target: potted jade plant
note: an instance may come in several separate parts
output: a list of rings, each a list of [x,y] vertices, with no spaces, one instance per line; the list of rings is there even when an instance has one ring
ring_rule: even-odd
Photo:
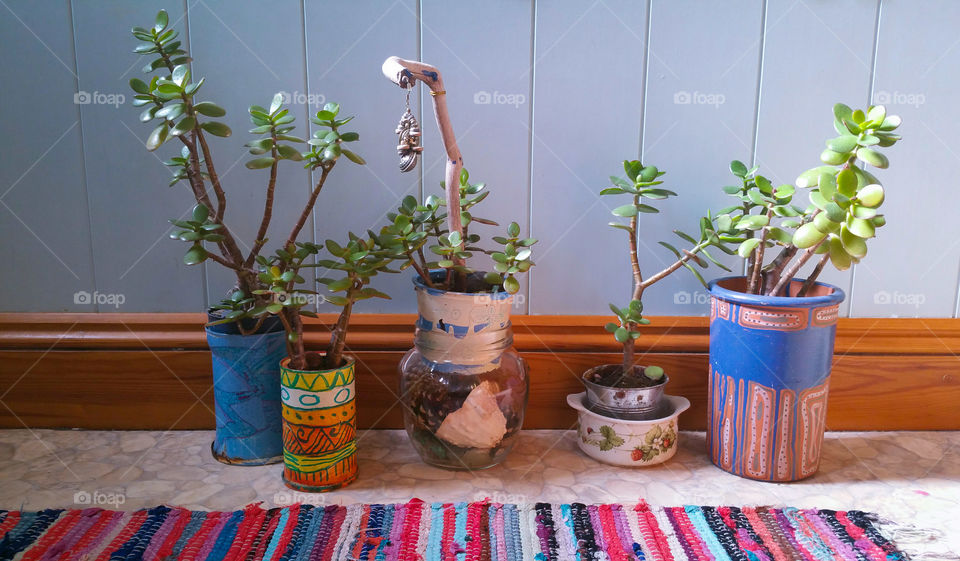
[[[706,249],[714,246],[729,254],[735,253],[722,243],[709,215],[699,221],[699,233],[696,238],[680,230],[673,231],[682,240],[690,245],[690,249],[679,249],[669,242],[658,242],[676,257],[667,267],[652,275],[644,276],[638,252],[639,215],[660,212],[651,202],[676,196],[675,192],[659,187],[663,182],[659,179],[665,172],[636,160],[623,162],[626,178],[611,176],[612,186],[600,191],[603,196],[626,196],[630,202],[612,209],[613,216],[629,219],[627,223],[611,221],[610,226],[627,233],[632,283],[631,301],[625,307],[609,304],[617,320],[606,324],[605,328],[623,347],[622,361],[618,364],[599,365],[586,371],[581,378],[587,392],[568,396],[568,403],[579,412],[578,436],[581,450],[599,460],[620,465],[649,465],[662,462],[672,457],[676,450],[677,416],[690,406],[686,398],[663,395],[668,376],[660,366],[635,364],[635,344],[641,333],[641,326],[651,323],[643,314],[642,298],[646,289],[683,267],[691,271],[700,282],[706,284],[696,267],[706,268],[710,261],[729,272],[727,267],[714,259]]]
[[[599,413],[613,417],[630,420],[647,419],[659,416],[664,387],[669,378],[661,367],[654,365],[635,365],[635,341],[641,334],[640,327],[651,322],[643,316],[642,298],[646,289],[683,267],[691,271],[701,283],[706,283],[695,266],[706,268],[708,260],[729,271],[726,266],[718,262],[708,253],[707,248],[714,246],[725,252],[734,253],[721,243],[709,216],[701,219],[699,235],[695,238],[679,230],[673,231],[679,238],[690,245],[690,249],[679,249],[667,242],[658,242],[676,257],[669,266],[652,275],[644,275],[638,252],[639,218],[640,214],[660,212],[650,203],[676,196],[675,192],[659,187],[664,182],[659,179],[665,172],[652,165],[644,166],[640,161],[624,161],[625,178],[611,176],[612,186],[600,191],[603,196],[625,196],[631,201],[612,210],[613,216],[629,219],[628,223],[611,222],[609,226],[627,232],[629,258],[631,263],[632,295],[630,302],[624,308],[610,303],[610,308],[618,321],[605,324],[605,328],[623,347],[622,363],[596,366],[584,373],[582,380],[586,388],[586,400],[589,407]]]
[[[268,108],[253,105],[248,109],[254,126],[251,132],[262,136],[247,145],[257,157],[247,162],[247,168],[268,170],[264,207],[253,244],[246,252],[225,220],[227,189],[215,167],[210,137],[228,137],[232,130],[217,119],[227,112],[215,103],[199,98],[204,79],[194,80],[189,67],[191,59],[178,38],[178,32],[169,26],[167,12],[160,10],[151,28],[133,27],[132,34],[140,43],[134,51],[150,59],[143,70],[150,79],[131,78],[135,106],[142,107],[141,122],[155,122],[146,142],[147,150],[155,150],[171,140],[183,145],[178,155],[164,163],[174,171],[170,184],[185,183],[196,204],[189,219],[170,220],[177,230],[170,236],[189,244],[182,261],[191,266],[210,260],[232,271],[237,280],[224,299],[208,311],[207,339],[211,349],[217,429],[212,451],[215,458],[228,464],[255,465],[278,462],[282,457],[280,379],[279,362],[284,355],[286,334],[280,319],[263,312],[273,304],[258,270],[270,261],[261,255],[271,223],[278,170],[284,160],[297,162],[306,159],[308,168],[320,169],[319,179],[287,243],[295,243],[323,185],[340,154],[361,165],[364,161],[342,145],[358,138],[356,133],[338,131],[349,119],[337,118],[338,104],[327,104],[313,120],[322,127],[309,142],[313,150],[304,155],[295,146],[305,141],[292,135],[294,117],[282,105],[282,96],[276,95]]]
[[[321,259],[314,264],[309,262],[325,246],[318,244],[289,240],[269,258],[265,258],[259,277],[267,288],[254,290],[255,296],[268,298],[270,302],[262,311],[256,310],[249,313],[277,317],[285,329],[287,357],[280,362],[283,436],[284,481],[287,486],[300,491],[323,492],[337,489],[355,481],[357,474],[355,359],[344,354],[348,324],[355,302],[371,298],[390,298],[368,284],[379,272],[389,272],[392,250],[382,247],[377,237],[362,238],[350,233],[346,244],[327,239],[325,249],[335,259]],[[297,287],[306,280],[299,272],[307,267],[320,267],[335,273],[337,278],[318,278],[330,293],[323,300],[343,308],[331,333],[330,341],[324,352],[309,352],[305,346],[302,316],[315,317],[314,313],[304,307],[314,301],[315,291]],[[304,155],[315,169],[331,168],[337,159],[326,159],[321,149]]]
[[[711,303],[708,446],[712,461],[722,469],[743,477],[771,481],[793,481],[812,476],[819,466],[836,327],[843,290],[817,280],[827,263],[843,271],[867,256],[867,242],[886,221],[880,211],[885,191],[876,177],[858,164],[884,169],[889,162],[880,149],[894,145],[901,137],[894,133],[901,121],[898,116],[888,114],[883,106],[872,106],[863,112],[838,103],[833,110],[837,136],[826,141],[827,148],[819,155],[823,164],[801,173],[794,185],[773,186],[769,180],[736,160],[729,166],[740,184],[723,188],[738,201],[716,217],[716,229],[723,242],[738,244],[738,253],[746,259],[746,276],[717,279],[710,283]],[[795,188],[808,189],[809,205],[794,205]],[[815,264],[805,279],[796,277],[806,263]]]
[[[417,274],[414,279],[419,314],[415,332],[415,346],[401,361],[400,399],[404,407],[404,424],[413,444],[425,463],[451,469],[474,469],[492,466],[502,461],[515,442],[523,421],[529,386],[526,363],[512,347],[513,339],[510,318],[512,296],[521,288],[516,276],[532,267],[531,248],[537,240],[521,236],[519,224],[511,223],[503,235],[491,238],[499,247],[494,250],[480,248],[481,236],[475,232],[475,225],[496,226],[495,222],[475,216],[475,206],[490,194],[482,183],[471,183],[455,141],[446,108],[446,92],[439,72],[431,66],[392,57],[383,64],[384,75],[404,89],[412,88],[418,79],[430,88],[447,157],[443,197],[427,196],[422,202],[413,197],[404,198],[397,212],[389,216],[392,223],[381,230],[378,243],[393,250],[391,256],[401,263],[399,269],[413,268]],[[401,170],[410,171],[419,153],[419,129],[408,109],[399,127]],[[466,262],[480,252],[490,257],[493,270],[486,273],[476,272]]]

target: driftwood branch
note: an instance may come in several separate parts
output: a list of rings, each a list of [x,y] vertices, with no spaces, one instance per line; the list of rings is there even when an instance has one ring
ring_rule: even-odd
[[[418,79],[429,88],[433,100],[436,119],[446,153],[445,183],[446,199],[448,205],[447,224],[450,233],[457,232],[463,237],[463,228],[460,213],[459,175],[464,163],[456,142],[446,102],[446,95],[441,74],[435,67],[421,62],[405,60],[391,55],[382,65],[382,73],[394,83],[404,89],[412,88]],[[455,257],[454,262],[458,265],[463,265],[463,260]]]

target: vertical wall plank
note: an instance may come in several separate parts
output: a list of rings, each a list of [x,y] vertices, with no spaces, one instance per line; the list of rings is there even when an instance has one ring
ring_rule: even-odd
[[[609,183],[607,177],[622,170],[621,161],[638,157],[643,91],[643,58],[646,45],[647,4],[642,2],[609,1],[601,3],[538,2],[536,18],[534,126],[532,148],[532,235],[542,240],[534,257],[537,265],[531,272],[531,313],[544,314],[572,313],[585,314],[605,313],[607,303],[629,295],[630,269],[622,233],[606,226],[614,202],[597,194]]]
[[[954,132],[960,113],[956,103],[957,69],[960,65],[960,47],[956,34],[960,5],[947,1],[917,3],[882,2],[873,102],[884,104],[889,113],[899,114],[904,120],[899,132],[905,139],[887,151],[891,163],[889,170],[872,170],[885,185],[887,195],[883,209],[888,222],[870,243],[870,254],[856,269],[853,314],[857,316],[903,316],[948,317],[954,314],[960,244],[957,240],[960,229],[955,221],[956,172],[960,158]]]
[[[318,242],[330,238],[343,241],[350,230],[362,235],[368,228],[378,229],[386,223],[385,215],[396,208],[404,195],[419,193],[419,176],[415,173],[401,175],[397,166],[395,127],[404,109],[404,97],[401,90],[383,76],[380,69],[383,62],[390,54],[412,59],[417,57],[418,18],[416,0],[379,0],[326,4],[306,2],[308,81],[311,93],[324,96],[326,100],[340,102],[343,113],[357,116],[347,127],[360,134],[360,140],[353,145],[368,163],[364,166],[358,166],[344,159],[338,163],[321,194],[315,216]],[[374,285],[392,296],[392,300],[370,299],[357,304],[356,312],[410,312],[416,308],[409,272],[375,278]],[[411,97],[411,105],[416,106],[416,98]],[[335,310],[324,305],[325,312]],[[318,275],[324,276],[324,270],[318,270]]]
[[[123,294],[126,300],[120,310],[125,312],[196,311],[203,306],[202,267],[187,268],[182,262],[185,245],[168,239],[169,225],[166,219],[183,217],[193,206],[184,187],[167,188],[170,173],[161,161],[179,153],[179,147],[173,141],[150,154],[142,144],[152,127],[138,121],[139,109],[130,106],[133,97],[127,81],[132,77],[143,77],[141,69],[148,59],[131,52],[137,43],[130,33],[131,26],[151,26],[160,7],[168,9],[170,22],[181,31],[181,36],[186,40],[183,4],[177,3],[135,3],[111,0],[100,2],[75,2],[73,8],[80,90],[125,95],[127,103],[118,107],[102,104],[81,105],[86,174],[91,210],[93,253],[97,276],[97,287],[100,292]]]
[[[438,67],[443,73],[449,108],[465,166],[471,173],[470,182],[486,182],[491,194],[476,209],[475,215],[497,221],[501,226],[473,225],[470,230],[483,236],[482,245],[492,249],[491,235],[502,235],[509,223],[515,220],[521,227],[521,232],[529,232],[528,174],[531,94],[530,66],[532,2],[454,3],[437,0],[423,0],[422,5],[423,60]],[[424,97],[422,123],[425,151],[424,186],[425,192],[440,194],[446,158],[435,121],[431,98]],[[515,298],[515,312],[526,312],[526,278],[521,291]],[[475,256],[472,264],[476,269],[491,270],[492,262],[487,256]]]
[[[655,203],[662,211],[656,215],[641,215],[641,264],[647,277],[673,262],[676,257],[656,243],[661,239],[678,247],[689,245],[671,232],[676,228],[697,237],[699,217],[705,216],[708,208],[715,210],[734,204],[734,199],[723,193],[720,187],[735,183],[728,164],[733,158],[749,162],[752,155],[763,7],[759,0],[743,0],[736,2],[655,1],[652,6],[648,80],[644,120],[643,162],[667,171],[664,187],[676,191],[679,197]],[[656,315],[704,315],[708,313],[708,292],[689,271],[680,270],[645,292],[645,312]],[[741,273],[742,261],[739,257],[730,257],[717,249],[709,252],[734,271],[728,274],[712,264],[703,274],[707,278]]]
[[[0,6],[0,37],[6,54],[0,58],[0,114],[0,136],[5,139],[0,154],[0,247],[0,259],[6,271],[0,296],[0,311],[96,311],[96,305],[75,301],[74,294],[79,291],[93,292],[95,288],[90,246],[89,220],[83,170],[79,105],[75,104],[76,73],[69,1],[50,3],[40,10],[34,2],[12,1]]]
[[[819,164],[819,156],[825,140],[835,135],[832,125],[832,107],[835,102],[864,106],[868,100],[878,0],[857,0],[840,4],[824,0],[768,0],[756,157],[762,173],[778,183],[792,183],[802,171]],[[850,288],[852,272],[839,272],[828,265],[820,280],[834,284],[846,291]],[[847,314],[851,296],[848,292],[840,314]],[[800,192],[798,201],[805,201],[805,193]]]
[[[263,211],[270,169],[248,170],[244,163],[253,158],[243,144],[262,136],[248,133],[252,125],[248,111],[250,105],[269,106],[274,94],[282,92],[289,101],[286,106],[296,119],[292,135],[307,137],[309,111],[318,112],[317,100],[307,96],[303,42],[301,1],[297,0],[274,1],[267,5],[250,1],[203,0],[189,7],[191,50],[194,60],[192,68],[196,78],[206,77],[199,99],[215,101],[229,112],[222,118],[233,130],[231,137],[223,139],[207,135],[216,156],[217,170],[228,196],[226,220],[246,255],[253,246]],[[310,174],[300,162],[282,161],[279,167],[271,225],[262,254],[269,255],[283,244],[306,203],[310,186]],[[236,282],[235,274],[210,262],[207,267],[209,299],[211,303],[219,301]],[[301,241],[313,241],[313,234],[308,224],[299,237]],[[313,270],[307,268],[308,288],[313,289]],[[298,150],[306,150],[307,144],[296,145]]]

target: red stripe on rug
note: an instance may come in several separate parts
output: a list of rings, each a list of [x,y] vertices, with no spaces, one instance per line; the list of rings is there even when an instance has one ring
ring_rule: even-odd
[[[402,560],[419,560],[420,556],[416,552],[419,539],[419,530],[421,523],[421,519],[425,502],[415,498],[406,503],[405,513],[403,523],[402,544],[397,559]]]

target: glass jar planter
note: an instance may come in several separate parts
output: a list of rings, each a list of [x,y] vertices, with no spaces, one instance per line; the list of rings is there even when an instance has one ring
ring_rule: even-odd
[[[514,348],[510,314],[513,299],[508,293],[479,293],[443,291],[428,287],[418,276],[414,281],[419,311],[413,348],[403,358],[400,365],[400,396],[404,411],[405,428],[416,450],[427,464],[450,469],[482,469],[501,463],[511,449],[522,426],[529,390],[528,367]]]

